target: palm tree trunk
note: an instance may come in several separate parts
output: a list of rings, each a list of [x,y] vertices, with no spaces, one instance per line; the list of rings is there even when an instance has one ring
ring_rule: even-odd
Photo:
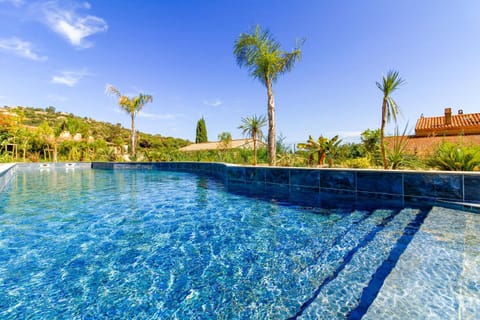
[[[136,152],[136,147],[135,130],[135,117],[133,113],[131,115],[131,133],[132,155],[135,156]]]
[[[275,114],[274,105],[274,99],[271,80],[267,77],[265,81],[267,87],[268,105],[268,122],[269,126],[268,135],[268,143],[269,163],[270,167],[275,165],[276,154],[275,131],[275,121],[274,112]]]
[[[253,165],[257,165],[257,152],[256,141],[256,137],[257,133],[255,132],[254,131],[253,138],[253,142],[254,154],[254,158]]]
[[[57,162],[57,143],[55,140],[54,145],[53,158],[53,162]]]
[[[382,158],[384,169],[387,169],[388,167],[385,150],[384,139],[384,131],[386,123],[386,112],[387,102],[386,97],[384,97],[382,107],[382,118],[380,134],[380,143]]]

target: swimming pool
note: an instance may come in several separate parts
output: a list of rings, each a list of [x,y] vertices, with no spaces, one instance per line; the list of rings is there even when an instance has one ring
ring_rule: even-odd
[[[453,298],[440,302],[439,318],[461,309],[466,315],[473,314],[478,297],[476,257],[475,253],[479,230],[464,231],[467,224],[474,229],[478,226],[478,215],[440,208],[430,210],[410,208],[344,209],[293,205],[274,198],[256,198],[228,192],[224,184],[208,176],[180,172],[129,170],[112,170],[68,169],[18,170],[5,192],[0,195],[0,290],[0,318],[62,318],[189,319],[234,318],[238,319],[335,318],[377,318],[381,316],[408,314],[409,309],[401,311],[401,285],[406,271],[417,258],[413,248],[438,247],[435,256],[445,250],[440,244],[446,243],[455,249],[445,262],[448,271],[446,283],[441,266],[434,270],[438,278],[432,279],[430,265],[423,273],[422,283],[412,283],[410,289],[418,290],[433,282],[433,289],[447,285],[444,294]],[[458,225],[454,245],[441,237],[452,238],[450,229],[432,232],[427,229],[448,217],[449,225]],[[400,304],[397,309],[385,311],[392,301]],[[426,260],[433,255],[426,249],[422,256]],[[418,303],[416,313],[426,309]],[[460,288],[465,298],[458,298]]]

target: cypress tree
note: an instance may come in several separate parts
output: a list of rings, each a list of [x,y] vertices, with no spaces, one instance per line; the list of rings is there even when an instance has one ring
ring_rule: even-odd
[[[198,119],[196,130],[196,136],[195,143],[199,143],[208,142],[206,124],[204,118],[202,117],[199,121]]]

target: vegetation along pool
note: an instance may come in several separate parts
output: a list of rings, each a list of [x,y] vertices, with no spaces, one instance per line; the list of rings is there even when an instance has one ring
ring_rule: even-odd
[[[257,198],[229,192],[218,179],[196,174],[155,170],[98,170],[66,167],[62,169],[29,170],[18,168],[12,180],[0,195],[0,318],[131,319],[319,319],[457,318],[472,319],[480,313],[480,218],[478,214],[438,207],[421,208],[389,208],[378,202],[376,208],[351,209],[307,207],[280,201],[274,197]]]

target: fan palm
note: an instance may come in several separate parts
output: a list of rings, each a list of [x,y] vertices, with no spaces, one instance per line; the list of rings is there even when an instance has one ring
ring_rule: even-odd
[[[153,96],[146,94],[139,94],[138,96],[130,97],[121,94],[119,90],[109,83],[106,88],[106,92],[114,95],[118,97],[118,103],[121,109],[128,113],[131,117],[131,140],[132,154],[134,157],[136,153],[135,124],[135,117],[145,104],[153,101]]]
[[[399,75],[398,71],[391,70],[387,73],[387,77],[383,76],[382,82],[376,82],[377,87],[381,90],[383,94],[382,107],[382,116],[380,134],[380,140],[382,159],[385,170],[388,168],[388,165],[386,157],[384,139],[384,131],[386,123],[392,118],[396,121],[398,113],[400,111],[398,106],[391,96],[392,92],[405,82]]]
[[[255,115],[251,117],[241,118],[242,124],[238,128],[242,130],[242,134],[249,137],[253,138],[253,144],[254,154],[253,165],[257,165],[257,139],[262,139],[263,135],[261,128],[265,126],[267,121],[264,115],[260,116]]]
[[[237,64],[241,67],[246,67],[252,77],[261,81],[267,87],[268,113],[268,125],[269,123],[268,138],[269,164],[274,166],[276,157],[275,128],[275,116],[274,99],[272,83],[276,81],[278,76],[292,70],[295,62],[301,59],[301,52],[300,47],[304,41],[298,42],[296,48],[291,52],[286,52],[281,50],[280,45],[267,30],[263,30],[258,25],[249,33],[242,33],[235,42],[234,47],[234,55],[236,56]]]

